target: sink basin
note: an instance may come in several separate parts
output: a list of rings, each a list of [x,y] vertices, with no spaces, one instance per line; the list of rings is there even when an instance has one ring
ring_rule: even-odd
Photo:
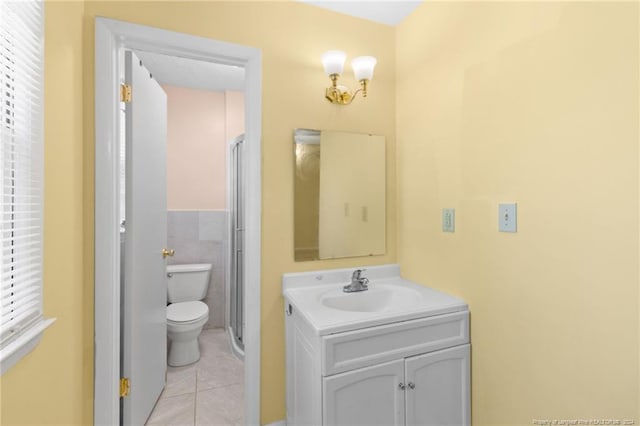
[[[377,286],[371,285],[367,291],[351,293],[346,293],[339,289],[334,289],[325,293],[320,296],[320,303],[326,307],[343,311],[358,312],[378,312],[393,309],[405,309],[417,306],[421,298],[421,294],[412,289],[398,286],[381,285]]]
[[[283,275],[283,293],[287,316],[298,311],[318,335],[326,335],[380,325],[467,310],[467,305],[460,299],[402,278],[399,265],[381,265],[366,267],[366,277],[370,279],[368,291],[349,293],[343,292],[343,286],[350,281],[355,268],[292,273]]]

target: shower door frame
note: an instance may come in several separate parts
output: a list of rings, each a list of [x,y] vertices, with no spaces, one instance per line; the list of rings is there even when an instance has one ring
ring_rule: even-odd
[[[120,418],[120,300],[119,169],[119,110],[120,62],[119,53],[121,49],[142,50],[157,53],[245,67],[245,195],[244,199],[246,231],[243,240],[245,259],[244,275],[247,289],[244,305],[246,314],[245,355],[245,420],[247,424],[260,424],[260,378],[261,212],[261,155],[262,55],[259,49],[122,21],[97,17],[95,21],[95,192],[94,217],[95,221],[94,246],[94,425],[118,425]]]
[[[238,233],[244,233],[245,224],[244,209],[244,186],[242,170],[244,168],[242,146],[246,142],[244,133],[231,140],[227,147],[227,199],[228,213],[227,238],[228,244],[229,268],[226,275],[226,300],[228,301],[225,326],[231,340],[232,350],[238,357],[244,359],[244,330],[245,320],[243,302],[238,308],[238,278],[242,283],[240,290],[240,299],[244,301],[244,274],[240,273],[240,279],[238,275],[238,259],[241,258],[244,266],[244,247],[238,243]],[[238,244],[241,249],[243,255],[238,255]],[[240,321],[240,331],[236,330]]]

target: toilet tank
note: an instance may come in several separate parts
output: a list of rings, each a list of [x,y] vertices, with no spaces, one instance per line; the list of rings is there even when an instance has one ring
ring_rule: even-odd
[[[168,280],[168,302],[173,303],[191,301],[196,301],[204,299],[206,295],[212,266],[211,264],[179,264],[175,265],[169,265],[166,267]]]

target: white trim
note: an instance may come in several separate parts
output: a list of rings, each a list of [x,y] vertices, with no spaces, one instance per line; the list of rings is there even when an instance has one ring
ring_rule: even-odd
[[[94,424],[99,425],[119,424],[119,402],[118,391],[120,364],[120,336],[119,325],[120,311],[119,266],[118,175],[119,148],[118,143],[118,86],[119,49],[128,48],[240,66],[245,67],[245,125],[247,166],[245,170],[246,193],[245,274],[246,284],[245,311],[247,315],[247,330],[245,338],[245,422],[251,425],[260,424],[260,300],[261,266],[261,80],[262,71],[261,53],[258,49],[105,18],[96,18],[95,23],[95,297],[95,363]]]
[[[117,67],[117,54],[118,44],[114,35],[102,20],[96,18],[95,27],[95,202],[94,216],[95,220],[95,255],[94,326],[94,424],[99,425],[110,425],[119,424],[120,324],[120,288],[119,284],[120,268],[120,233],[118,219],[118,197],[119,191],[118,160],[118,134],[117,129],[119,116],[113,105],[118,105],[116,80],[118,80]]]
[[[286,422],[285,420],[281,420],[269,424],[264,426],[286,426]]]
[[[45,330],[55,322],[56,318],[45,319],[43,318],[23,332],[13,341],[2,349],[0,352],[0,376],[2,375],[37,346],[40,341]]]

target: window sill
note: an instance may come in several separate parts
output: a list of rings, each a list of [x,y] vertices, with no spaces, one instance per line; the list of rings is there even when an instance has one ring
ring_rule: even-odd
[[[29,328],[28,330],[0,351],[0,375],[2,375],[6,372],[20,360],[35,348],[41,340],[43,332],[56,321],[55,317],[50,319],[43,319]]]

